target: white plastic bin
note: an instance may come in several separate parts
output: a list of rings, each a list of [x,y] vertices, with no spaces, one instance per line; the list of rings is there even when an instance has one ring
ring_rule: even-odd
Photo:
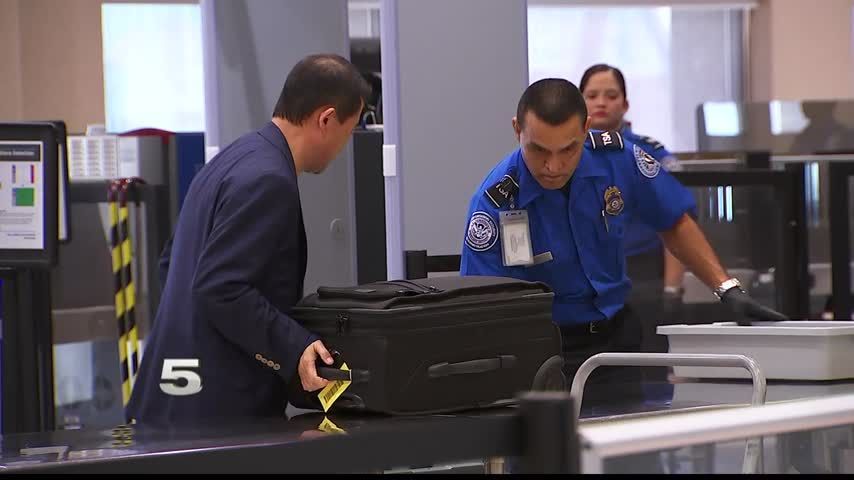
[[[762,322],[749,326],[739,326],[733,322],[726,322],[703,325],[679,325],[659,326],[656,333],[668,336],[670,353],[683,353],[745,354],[753,358],[759,363],[767,379],[796,380],[833,380],[854,378],[854,322],[842,321],[785,321],[781,322]],[[688,367],[674,367],[674,374],[681,377],[700,378],[749,378],[746,371],[736,368]]]

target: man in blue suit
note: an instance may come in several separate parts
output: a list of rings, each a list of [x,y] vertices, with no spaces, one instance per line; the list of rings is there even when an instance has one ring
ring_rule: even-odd
[[[246,134],[221,151],[195,177],[189,189],[173,235],[161,258],[161,281],[165,281],[163,294],[128,406],[127,415],[139,423],[168,424],[284,416],[289,390],[317,391],[328,383],[317,375],[315,364],[318,358],[329,365],[334,361],[320,340],[287,315],[301,298],[307,259],[307,246],[300,202],[297,177],[302,172],[321,173],[344,147],[357,123],[370,89],[355,66],[337,55],[316,55],[303,58],[289,73],[270,122],[257,131]]]

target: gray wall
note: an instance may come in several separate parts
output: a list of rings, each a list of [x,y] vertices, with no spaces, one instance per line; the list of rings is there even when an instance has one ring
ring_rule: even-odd
[[[429,254],[459,254],[461,249],[469,200],[483,178],[516,144],[511,123],[519,97],[528,84],[526,0],[398,0],[396,13],[399,104],[399,155],[402,167],[404,249],[426,249]],[[392,72],[386,72],[384,63],[384,84]],[[384,37],[383,55],[387,54]]]
[[[311,53],[336,53],[349,58],[349,47],[346,0],[202,0],[203,43],[205,57],[206,145],[223,147],[246,132],[260,128],[269,120],[288,72],[299,59]],[[355,282],[355,241],[353,236],[352,175],[352,145],[321,175],[302,175],[299,182],[309,247],[309,256],[305,293],[311,293],[318,285],[349,284]]]

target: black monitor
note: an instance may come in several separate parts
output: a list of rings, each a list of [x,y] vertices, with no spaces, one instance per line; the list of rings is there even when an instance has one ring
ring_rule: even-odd
[[[57,258],[57,245],[59,225],[58,209],[59,177],[58,167],[59,143],[57,125],[49,122],[0,123],[0,267],[45,268],[55,265]]]

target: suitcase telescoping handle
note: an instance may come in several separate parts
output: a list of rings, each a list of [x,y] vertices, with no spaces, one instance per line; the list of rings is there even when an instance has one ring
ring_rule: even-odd
[[[350,381],[353,383],[366,383],[370,381],[371,373],[367,370],[344,370],[332,367],[316,367],[317,373],[321,378],[333,381],[339,380]]]
[[[517,361],[516,356],[510,355],[501,355],[494,358],[480,359],[455,363],[444,362],[435,364],[428,367],[428,376],[432,378],[444,377],[454,375],[483,373],[496,370],[514,368]]]

